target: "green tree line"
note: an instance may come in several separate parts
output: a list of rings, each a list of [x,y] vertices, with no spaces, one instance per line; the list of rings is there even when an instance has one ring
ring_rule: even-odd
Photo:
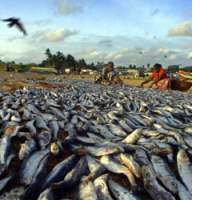
[[[94,63],[89,64],[88,65],[84,59],[80,59],[78,60],[73,56],[71,54],[65,55],[61,52],[59,51],[53,54],[49,48],[45,51],[46,58],[47,59],[43,60],[39,66],[49,66],[54,67],[57,71],[58,74],[63,74],[66,68],[70,68],[72,72],[80,74],[81,69],[85,69],[84,68],[96,70],[96,66],[97,67]]]

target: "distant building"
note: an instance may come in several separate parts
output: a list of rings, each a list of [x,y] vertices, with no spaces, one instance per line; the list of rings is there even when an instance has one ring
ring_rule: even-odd
[[[127,68],[123,68],[117,67],[116,70],[119,74],[120,75],[124,75],[124,76],[128,75],[128,73]]]
[[[127,72],[129,75],[134,75],[138,73],[138,70],[136,69],[128,69]]]
[[[83,74],[88,75],[94,75],[95,73],[95,71],[90,69],[82,69],[80,73],[81,75],[85,75]]]

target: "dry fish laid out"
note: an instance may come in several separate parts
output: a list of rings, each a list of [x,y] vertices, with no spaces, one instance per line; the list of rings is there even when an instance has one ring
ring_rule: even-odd
[[[160,91],[151,89],[111,86],[106,87],[85,81],[63,81],[62,84],[66,87],[53,89],[38,89],[30,88],[16,91],[12,94],[0,92],[0,200],[16,199],[25,200],[60,200],[64,199],[97,200],[192,200],[192,107],[191,103],[192,95],[188,93],[182,93],[174,91]]]

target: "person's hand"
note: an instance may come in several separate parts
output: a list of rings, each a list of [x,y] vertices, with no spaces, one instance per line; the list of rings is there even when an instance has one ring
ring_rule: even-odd
[[[152,88],[154,84],[155,83],[151,83],[149,87],[150,88]]]
[[[109,80],[108,85],[112,85],[112,81],[110,81]]]
[[[144,84],[142,82],[139,86],[139,87],[143,88],[144,86]]]

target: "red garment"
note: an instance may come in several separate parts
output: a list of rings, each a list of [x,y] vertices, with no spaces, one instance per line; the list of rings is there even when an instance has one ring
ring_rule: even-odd
[[[162,68],[158,71],[160,72],[154,71],[153,72],[151,76],[153,79],[153,80],[162,79],[168,78],[167,75],[166,70],[163,68]]]

